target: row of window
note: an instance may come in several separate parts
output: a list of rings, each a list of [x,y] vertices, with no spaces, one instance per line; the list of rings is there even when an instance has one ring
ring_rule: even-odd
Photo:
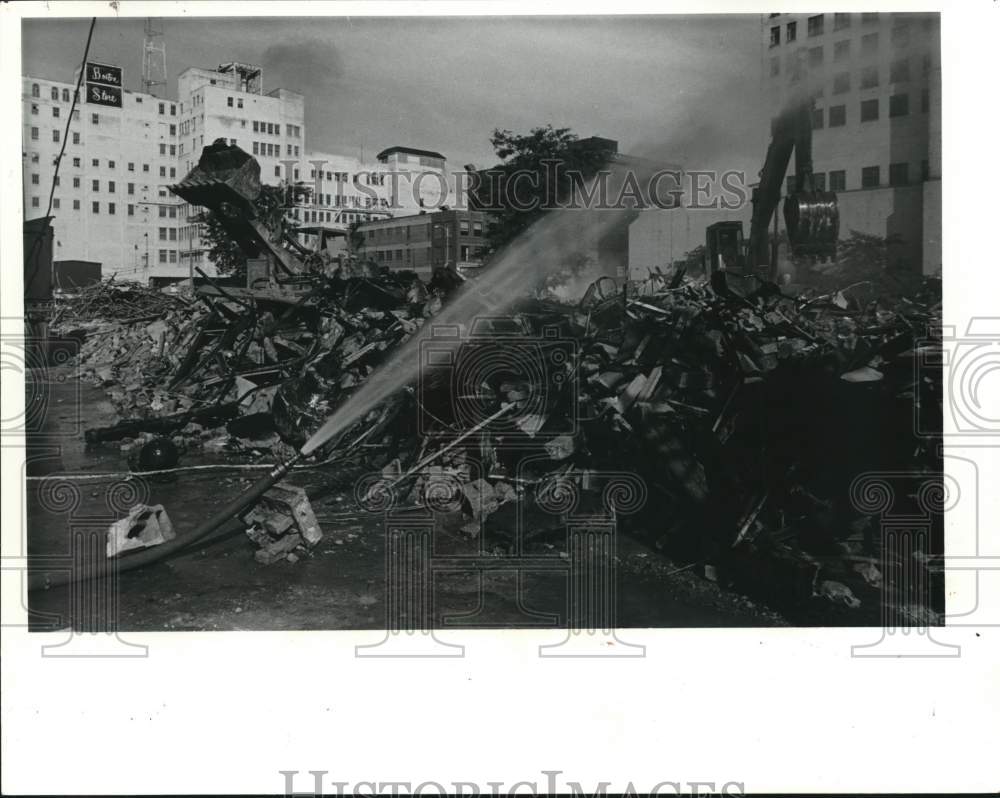
[[[889,70],[889,83],[906,82],[911,80],[911,60],[907,58],[902,58],[891,62]],[[880,73],[878,65],[864,67],[859,71],[862,88],[878,85]],[[850,90],[850,72],[845,71],[835,74],[833,81],[834,93]],[[809,51],[807,60],[810,67],[816,67],[822,64],[822,48],[814,48]],[[788,68],[800,78],[802,75],[801,59],[795,54],[790,54],[788,58]],[[772,77],[779,75],[781,70],[781,60],[778,56],[771,59],[770,73]],[[922,59],[922,74],[926,76],[930,73],[932,66],[931,54],[925,54]],[[811,57],[814,49],[820,51],[817,59]]]
[[[51,109],[53,118],[60,118],[61,114],[61,110],[59,106],[52,106]],[[30,106],[30,111],[31,115],[39,115],[39,105],[33,102]],[[72,113],[72,120],[79,120],[80,116],[80,109],[74,109]]]
[[[349,212],[345,213],[334,213],[327,211],[320,211],[305,209],[301,209],[301,221],[308,222],[327,222],[338,221],[349,224],[368,220],[368,216],[365,214]],[[298,221],[300,218],[300,209],[295,207],[292,211],[292,217]]]
[[[107,193],[116,193],[116,181],[107,181]],[[91,190],[95,192],[100,192],[100,181],[94,178],[91,182]],[[31,173],[31,185],[40,185],[40,175],[37,173]],[[72,188],[81,188],[81,178],[78,176],[72,176]],[[126,190],[127,194],[131,196],[135,194],[135,183],[128,182]],[[56,175],[54,179],[55,186],[61,186],[61,176]],[[166,191],[161,189],[160,195],[165,197]],[[171,168],[171,177],[175,170]],[[175,212],[171,212],[171,217],[175,216]]]
[[[252,141],[252,154],[269,157],[281,157],[282,152],[280,144],[274,144],[266,142],[262,142]],[[295,145],[287,144],[285,154],[289,157],[296,157],[300,156],[300,149],[299,145]],[[236,139],[229,139],[232,144],[236,143]]]
[[[814,109],[813,114],[813,129],[822,129],[825,121],[830,128],[843,126],[847,124],[847,105],[834,105],[825,110],[828,117],[824,121],[824,109]],[[904,93],[889,96],[888,115],[891,119],[906,116],[910,114],[909,95]],[[877,121],[880,117],[880,102],[878,98],[864,100],[860,101],[860,122]],[[921,113],[927,113],[929,109],[929,93],[925,89],[921,95]]]
[[[176,206],[170,207],[168,215],[164,206],[160,206],[160,211],[159,216],[162,218],[177,218]],[[113,202],[108,202],[106,211],[108,215],[116,215],[117,208],[117,204]],[[98,201],[92,201],[91,206],[91,210],[93,214],[99,214],[101,203]],[[34,195],[31,199],[31,207],[36,208],[40,208],[40,198]],[[81,201],[78,199],[72,199],[72,210],[81,210]],[[127,206],[127,216],[134,216],[136,205],[129,203]],[[61,199],[58,197],[53,197],[53,209],[61,209]],[[175,240],[175,233],[171,233],[170,240]],[[163,236],[162,231],[168,228],[160,228],[162,240]]]
[[[271,135],[281,135],[281,124],[257,120],[252,120],[252,127],[254,133],[265,133]],[[300,126],[289,124],[285,124],[286,136],[297,138],[301,138],[301,130]]]
[[[54,86],[50,90],[50,96],[52,101],[56,101],[71,102],[71,94],[68,88],[60,89]],[[31,94],[33,98],[40,98],[41,94],[39,83],[32,83]],[[158,111],[159,115],[166,115],[168,102],[159,102]],[[173,103],[169,103],[169,115],[176,116],[177,112],[177,106]],[[141,104],[143,98],[140,96],[136,96],[136,103]],[[98,121],[94,119],[95,125]]]
[[[826,14],[819,14],[807,18],[807,37],[815,37],[823,35],[826,29]],[[892,36],[894,44],[904,46],[910,42],[910,26],[908,22],[898,22],[892,29]],[[833,18],[833,31],[840,31],[851,27],[851,15],[847,13],[834,13]],[[785,42],[790,43],[796,41],[798,37],[798,21],[789,21],[785,27]],[[769,43],[771,47],[779,46],[782,41],[782,29],[780,24],[771,27],[769,34]],[[877,12],[862,13],[861,20],[863,25],[869,25],[878,22],[879,16]],[[930,17],[925,22],[925,28],[931,24]]]
[[[832,170],[827,173],[820,172],[814,173],[814,181],[816,189],[822,191],[842,192],[847,190],[847,170]],[[890,187],[895,187],[911,185],[910,164],[906,162],[890,163],[888,173]],[[868,166],[862,168],[860,172],[860,188],[881,188],[881,170],[879,166]],[[921,171],[920,180],[925,181],[930,179],[929,162],[925,159],[921,164]],[[796,177],[791,175],[786,178],[786,191],[791,194],[796,188]]]

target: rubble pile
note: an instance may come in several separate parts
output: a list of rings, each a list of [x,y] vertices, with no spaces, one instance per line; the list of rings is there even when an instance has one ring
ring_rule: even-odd
[[[479,536],[505,508],[518,503],[551,509],[567,495],[600,497],[615,474],[635,474],[644,494],[621,513],[621,525],[710,577],[777,603],[821,597],[851,610],[873,601],[871,592],[887,578],[874,520],[849,503],[849,483],[861,472],[880,468],[940,472],[935,446],[911,433],[915,407],[939,401],[932,378],[921,378],[913,360],[940,335],[940,281],[930,281],[912,298],[859,302],[850,291],[789,298],[772,285],[745,297],[678,274],[621,290],[606,281],[577,305],[536,298],[519,299],[502,319],[477,320],[458,332],[463,340],[449,366],[423,368],[418,384],[372,408],[356,430],[379,455],[376,474],[356,496],[363,505],[380,495],[453,512],[460,535]],[[256,441],[278,453],[300,446],[387,358],[441,308],[443,297],[409,274],[346,264],[292,301],[200,293],[196,302],[159,304],[154,319],[142,316],[154,303],[105,314],[96,290],[89,306],[102,320],[79,354],[80,374],[103,386],[123,419],[115,427],[88,431],[88,441],[148,440],[150,435]],[[924,596],[899,609],[925,622],[936,615]],[[940,581],[935,542],[916,554],[934,579]],[[274,547],[274,531],[260,524],[258,545]],[[284,542],[271,553],[283,558]]]

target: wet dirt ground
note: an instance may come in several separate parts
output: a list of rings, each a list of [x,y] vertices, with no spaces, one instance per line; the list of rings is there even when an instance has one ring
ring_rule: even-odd
[[[432,548],[422,583],[387,576],[400,560],[387,556],[387,530],[428,527],[420,511],[399,510],[389,518],[356,508],[350,486],[315,499],[313,507],[325,535],[308,557],[266,566],[254,560],[254,546],[235,522],[223,536],[148,567],[118,575],[113,625],[122,630],[319,630],[395,628],[420,625],[424,605],[435,628],[564,627],[581,616],[588,594],[570,577],[568,532],[560,528],[536,529],[527,521],[527,544],[501,531],[470,540],[447,515],[435,519],[424,542]],[[34,374],[30,399],[37,404],[38,427],[29,444],[25,498],[29,558],[66,555],[74,530],[101,534],[119,516],[108,507],[109,490],[121,491],[128,462],[117,444],[85,445],[82,430],[114,423],[115,415],[100,389],[69,378],[66,370]],[[659,552],[626,535],[618,536],[614,569],[617,627],[735,627],[784,625],[782,616],[704,579],[698,568],[680,569]],[[206,470],[179,473],[172,482],[150,482],[147,503],[164,505],[180,537],[248,486],[264,471]],[[34,591],[28,597],[34,629],[89,628],[94,610],[66,587]],[[51,492],[60,474],[112,477],[72,480],[71,499],[54,503]],[[289,480],[311,489],[324,486],[331,473],[294,472]],[[203,453],[182,455],[182,467],[229,462]]]

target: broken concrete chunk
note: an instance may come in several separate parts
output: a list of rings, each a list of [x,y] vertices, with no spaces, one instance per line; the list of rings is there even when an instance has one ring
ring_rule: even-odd
[[[126,551],[158,545],[174,538],[176,534],[163,505],[153,505],[137,504],[130,510],[128,516],[109,526],[106,551],[108,559]]]

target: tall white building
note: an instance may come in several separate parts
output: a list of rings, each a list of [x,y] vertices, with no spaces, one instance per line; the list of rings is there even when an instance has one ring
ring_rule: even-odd
[[[66,134],[65,151],[52,198],[53,260],[80,260],[102,262],[104,274],[139,280],[179,267],[179,201],[165,187],[177,180],[178,104],[147,94],[123,91],[121,109],[78,102],[66,131],[76,84],[24,75],[22,82],[22,164],[25,219],[39,218],[45,214],[54,174],[54,165]]]
[[[137,280],[185,278],[197,267],[213,273],[198,217],[200,210],[180,201],[167,187],[183,178],[197,164],[202,148],[220,137],[250,153],[260,164],[262,181],[269,185],[298,184],[307,189],[287,211],[291,222],[343,231],[353,224],[454,204],[455,187],[440,153],[397,146],[386,149],[371,161],[343,153],[306,150],[305,97],[296,92],[280,88],[265,92],[261,67],[231,61],[215,69],[187,68],[178,76],[176,101],[124,90],[122,109],[78,103],[53,202],[54,259],[100,261],[105,277],[113,273]],[[27,219],[44,216],[53,172],[75,84],[25,76],[23,80],[23,120],[25,206]]]

